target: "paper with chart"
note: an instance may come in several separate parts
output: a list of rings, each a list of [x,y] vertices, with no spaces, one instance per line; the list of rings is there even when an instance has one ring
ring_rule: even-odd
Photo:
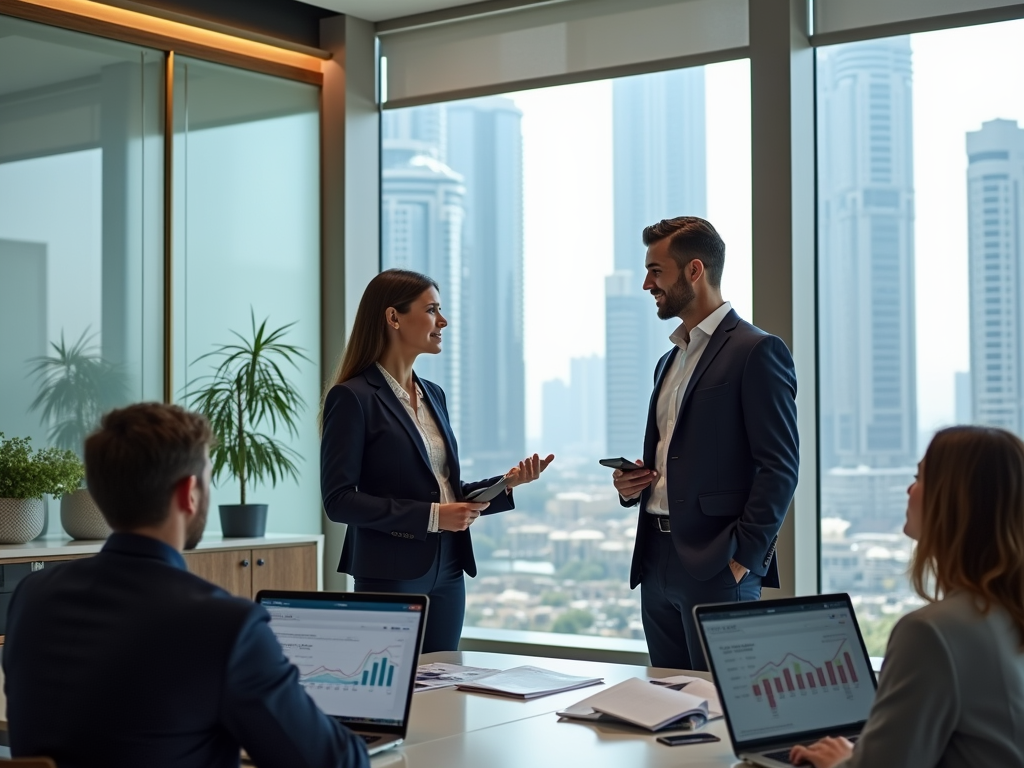
[[[500,671],[492,668],[479,668],[441,662],[422,664],[418,667],[415,685],[416,692],[454,687],[459,684],[482,678]]]
[[[417,624],[421,617],[413,612],[401,617],[393,612],[369,610],[337,611],[297,608],[276,608],[268,606],[272,625],[287,657],[299,669],[299,682],[326,714],[370,723],[399,724],[404,720],[407,693],[416,657]]]
[[[851,616],[846,608],[830,608],[800,613],[778,613],[739,623],[726,619],[705,621],[709,652],[714,659],[718,683],[737,741],[744,741],[866,721],[875,693],[875,687]]]

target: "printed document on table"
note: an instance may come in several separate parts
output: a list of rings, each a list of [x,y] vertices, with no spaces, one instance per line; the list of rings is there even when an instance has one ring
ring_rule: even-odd
[[[439,662],[420,665],[417,670],[414,692],[442,689],[488,676],[500,671],[496,669],[471,667]]]
[[[531,666],[522,666],[491,675],[470,683],[458,684],[459,690],[509,696],[520,698],[532,698],[602,683],[604,678],[591,678],[566,674]]]

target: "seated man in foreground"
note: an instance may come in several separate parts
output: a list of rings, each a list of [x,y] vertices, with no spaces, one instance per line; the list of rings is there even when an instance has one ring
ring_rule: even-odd
[[[206,419],[176,406],[148,403],[110,412],[85,444],[86,483],[113,532],[99,555],[48,568],[23,580],[10,602],[3,665],[12,756],[46,755],[63,767],[164,768],[237,766],[242,746],[260,768],[365,768],[370,764],[362,740],[322,713],[299,684],[297,669],[287,661],[261,606],[236,597],[188,572],[180,551],[196,547],[204,530],[209,502],[211,430]]]

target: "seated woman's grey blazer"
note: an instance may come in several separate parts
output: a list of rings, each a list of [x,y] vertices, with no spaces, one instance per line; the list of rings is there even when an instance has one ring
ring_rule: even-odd
[[[900,620],[892,632],[879,682],[878,693],[868,721],[851,759],[840,764],[844,768],[892,767],[906,768],[1024,768],[1024,656],[1021,652],[1021,637],[1004,610],[996,606],[983,615],[970,595],[959,593],[919,609]]]

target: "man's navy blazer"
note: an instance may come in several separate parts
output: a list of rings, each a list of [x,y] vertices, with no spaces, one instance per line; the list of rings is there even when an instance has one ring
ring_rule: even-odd
[[[423,576],[433,564],[440,535],[453,536],[460,567],[471,576],[477,575],[469,530],[429,535],[430,504],[440,502],[440,488],[431,468],[426,448],[414,421],[374,363],[348,381],[332,388],[325,399],[321,451],[321,480],[323,504],[329,519],[348,525],[338,570],[360,578],[411,580]],[[456,441],[451,428],[444,392],[437,384],[415,377],[425,397],[419,407],[428,406],[446,443],[450,485],[458,502],[475,489],[492,485],[499,477],[472,483],[462,483]],[[483,514],[505,511],[514,507],[512,494],[500,493]]]
[[[363,741],[323,714],[298,683],[298,670],[286,659],[261,605],[231,595],[189,572],[181,555],[166,544],[145,536],[114,533],[98,555],[50,567],[22,580],[11,599],[3,657],[10,748],[14,756],[44,755],[53,758],[60,768],[238,768],[241,745],[261,768],[369,768]]]
[[[686,387],[666,458],[667,492],[672,541],[686,570],[698,580],[712,579],[733,559],[763,579],[763,586],[779,587],[778,570],[774,557],[777,535],[796,490],[799,462],[796,403],[796,376],[792,356],[782,340],[742,320],[734,310],[727,314],[711,337]],[[675,347],[661,358],[656,368],[654,390],[650,402],[643,457],[645,466],[654,467],[659,436],[657,402],[664,377],[679,350]],[[644,520],[651,487],[640,495],[640,519],[631,570],[631,588],[641,583],[645,537],[658,534]],[[636,499],[622,502],[628,506],[638,503]]]

